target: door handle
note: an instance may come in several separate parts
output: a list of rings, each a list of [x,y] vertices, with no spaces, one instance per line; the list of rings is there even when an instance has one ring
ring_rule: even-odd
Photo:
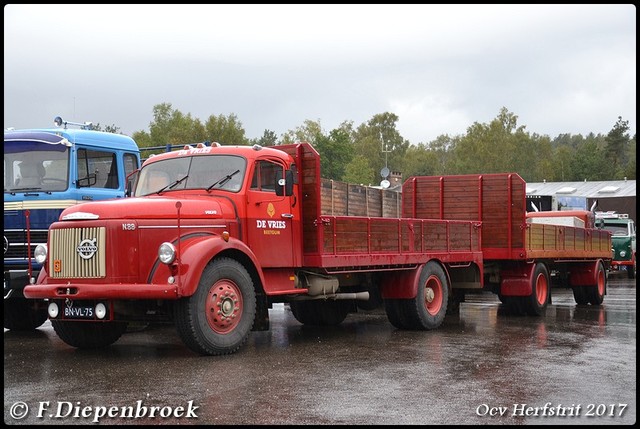
[[[281,214],[281,217],[284,218],[292,219],[294,216],[293,214],[289,213],[285,213]]]

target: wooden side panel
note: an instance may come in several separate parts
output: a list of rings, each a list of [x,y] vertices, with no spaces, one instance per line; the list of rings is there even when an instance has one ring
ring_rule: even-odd
[[[525,183],[520,176],[514,173],[502,174],[442,176],[415,177],[406,181],[403,187],[403,217],[414,217],[422,219],[432,219],[473,221],[482,222],[481,230],[482,247],[486,249],[504,250],[505,256],[515,249],[522,249],[524,245],[524,237],[526,192]]]
[[[321,188],[322,214],[332,216],[390,217],[396,218],[400,216],[400,205],[401,196],[399,192],[392,190],[380,189],[354,184],[349,184],[342,182],[323,178]]]
[[[526,227],[526,256],[532,258],[600,258],[607,259],[611,258],[611,237],[604,231],[568,226],[545,224],[529,223]]]

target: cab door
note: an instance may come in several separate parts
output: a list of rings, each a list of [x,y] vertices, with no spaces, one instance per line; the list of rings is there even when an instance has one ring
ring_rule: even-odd
[[[261,159],[254,162],[251,183],[247,193],[247,230],[248,244],[257,257],[263,267],[294,267],[293,229],[294,213],[292,209],[292,198],[287,196],[276,196],[276,171],[284,173],[285,167],[279,160]]]

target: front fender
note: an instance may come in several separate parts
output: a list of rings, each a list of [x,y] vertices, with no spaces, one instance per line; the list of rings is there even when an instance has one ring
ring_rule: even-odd
[[[191,296],[197,289],[201,274],[207,264],[219,254],[225,252],[240,253],[253,264],[260,278],[260,280],[264,285],[264,279],[262,271],[256,257],[249,247],[243,242],[231,237],[227,243],[221,236],[209,236],[196,238],[180,243],[179,249],[178,262],[177,261],[179,275],[177,277],[179,295],[184,296]]]

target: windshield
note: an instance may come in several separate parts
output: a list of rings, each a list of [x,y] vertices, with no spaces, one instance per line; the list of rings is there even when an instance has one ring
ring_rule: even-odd
[[[246,160],[240,156],[226,155],[202,155],[198,156],[171,158],[146,165],[141,169],[134,195],[139,196],[165,192],[178,189],[197,189],[214,190],[218,189],[231,192],[237,192],[241,189],[246,169]]]
[[[52,144],[38,141],[16,140],[9,141],[5,139],[4,144],[4,192],[51,191],[64,191],[68,189],[69,166],[69,147],[62,144]]]
[[[604,229],[611,232],[612,236],[624,236],[628,235],[628,230],[627,225],[615,224],[605,224],[603,229]]]

